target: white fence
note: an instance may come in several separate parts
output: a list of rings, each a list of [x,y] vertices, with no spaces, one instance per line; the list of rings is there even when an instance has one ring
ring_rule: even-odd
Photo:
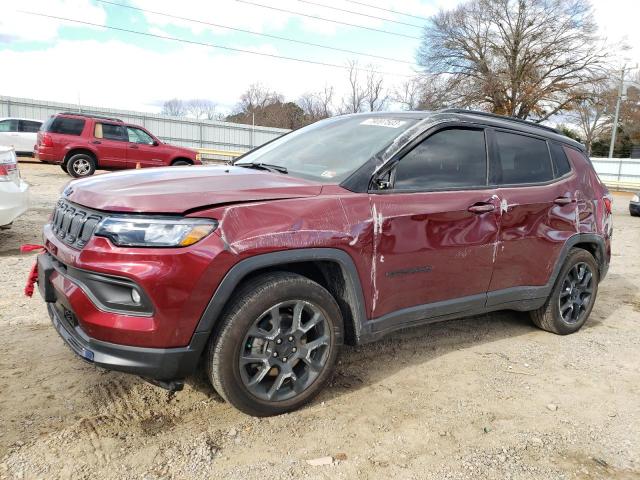
[[[19,117],[39,120],[43,121],[53,114],[66,111],[109,116],[119,118],[126,122],[140,125],[146,128],[164,141],[177,145],[199,149],[235,152],[243,152],[280,136],[289,131],[284,129],[256,126],[209,120],[200,120],[132,111],[36,100],[14,97],[0,96],[0,117]]]
[[[616,158],[590,157],[593,165],[601,180],[608,186],[615,189],[627,189],[640,190],[640,159],[624,158]]]

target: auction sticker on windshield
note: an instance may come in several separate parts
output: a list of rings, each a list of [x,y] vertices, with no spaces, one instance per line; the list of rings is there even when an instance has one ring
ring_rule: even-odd
[[[406,124],[406,121],[384,118],[370,118],[363,121],[360,125],[366,125],[379,126],[391,128],[398,128]]]

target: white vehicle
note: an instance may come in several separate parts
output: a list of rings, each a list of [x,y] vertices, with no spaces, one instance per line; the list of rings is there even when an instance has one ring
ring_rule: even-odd
[[[34,147],[37,140],[37,133],[43,123],[37,120],[18,118],[0,118],[0,146],[13,147],[18,155],[33,155]]]
[[[11,224],[16,218],[27,210],[29,201],[28,194],[29,185],[21,179],[17,163],[17,158],[14,149],[9,147],[0,146],[0,229],[9,228]]]

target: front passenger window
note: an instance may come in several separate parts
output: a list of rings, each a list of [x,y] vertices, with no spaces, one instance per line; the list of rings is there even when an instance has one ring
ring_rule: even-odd
[[[452,128],[439,131],[425,139],[401,159],[396,167],[394,188],[398,190],[427,190],[486,186],[486,152],[484,131],[480,129],[472,129]]]
[[[141,144],[152,145],[154,142],[153,138],[144,131],[140,129],[131,127],[127,127],[128,139],[130,143],[136,143]]]

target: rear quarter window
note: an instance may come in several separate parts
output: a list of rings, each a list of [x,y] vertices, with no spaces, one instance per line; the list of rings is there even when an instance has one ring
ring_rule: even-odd
[[[70,135],[81,135],[86,121],[82,119],[63,117],[54,117],[51,121],[47,121],[43,128],[46,132]]]
[[[549,142],[549,144],[553,162],[555,177],[561,177],[570,172],[571,171],[571,167],[566,154],[564,150],[561,145],[554,142]]]
[[[495,177],[497,183],[506,185],[515,184],[525,184],[540,183],[550,181],[554,178],[550,156],[546,141],[541,139],[519,134],[501,131],[495,132],[499,160]]]

